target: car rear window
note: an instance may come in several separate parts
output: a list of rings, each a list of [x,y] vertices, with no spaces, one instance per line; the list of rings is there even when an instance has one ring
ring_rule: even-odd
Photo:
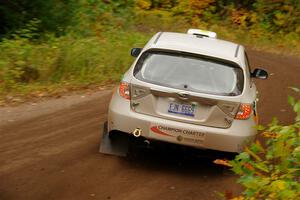
[[[137,79],[159,85],[196,92],[220,95],[229,96],[235,96],[241,94],[243,89],[243,81],[244,81],[242,69],[232,64],[211,59],[204,57],[198,57],[193,55],[171,52],[145,52],[140,58],[137,63],[134,70],[134,75]]]

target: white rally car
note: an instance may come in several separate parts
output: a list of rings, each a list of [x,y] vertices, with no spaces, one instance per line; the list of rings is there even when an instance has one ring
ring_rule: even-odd
[[[266,71],[258,69],[251,71],[244,46],[227,41],[217,39],[216,33],[195,29],[191,29],[186,33],[160,32],[154,35],[143,48],[132,48],[131,55],[137,58],[124,76],[118,88],[113,95],[109,107],[108,120],[105,124],[100,152],[122,155],[127,147],[122,147],[126,141],[125,137],[132,135],[136,137],[141,137],[150,141],[161,141],[200,148],[229,152],[240,152],[246,141],[253,140],[257,132],[254,127],[257,122],[257,90],[252,78],[266,79],[268,75]]]

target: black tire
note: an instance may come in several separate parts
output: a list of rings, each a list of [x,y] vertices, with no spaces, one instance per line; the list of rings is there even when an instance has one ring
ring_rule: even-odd
[[[109,133],[109,137],[112,141],[113,140],[119,136],[120,134],[120,132],[118,131],[110,131]]]

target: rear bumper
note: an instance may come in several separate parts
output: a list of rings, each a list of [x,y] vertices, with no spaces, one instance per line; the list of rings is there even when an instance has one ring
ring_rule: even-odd
[[[251,141],[255,138],[257,131],[253,128],[255,124],[253,117],[247,120],[235,120],[230,128],[226,129],[203,126],[169,120],[137,113],[131,110],[129,100],[122,99],[116,92],[112,98],[109,108],[108,121],[108,131],[117,130],[131,134],[136,128],[141,129],[143,138],[144,137],[151,140],[158,140],[172,143],[200,148],[210,149],[229,152],[240,152],[247,141]],[[162,131],[154,132],[152,131],[158,127],[163,131],[168,129],[173,130],[173,134],[166,135],[160,134],[155,134]],[[196,133],[196,135],[191,134],[189,133]]]

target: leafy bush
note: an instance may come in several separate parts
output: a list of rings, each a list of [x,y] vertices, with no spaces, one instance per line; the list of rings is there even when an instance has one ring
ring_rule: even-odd
[[[289,95],[288,99],[289,103],[293,108],[297,115],[294,124],[286,125],[282,125],[275,119],[265,128],[259,125],[259,129],[263,131],[261,135],[267,139],[265,145],[262,145],[258,140],[243,152],[238,155],[234,160],[230,162],[233,171],[240,176],[238,182],[242,184],[245,188],[245,189],[241,196],[232,199],[240,200],[269,199],[295,200],[300,198],[300,101]],[[291,88],[296,92],[300,95],[300,90],[296,88]]]
[[[36,52],[34,52],[34,44],[29,40],[33,40],[37,36],[36,32],[39,21],[37,20],[31,20],[24,28],[20,30],[15,34],[12,35],[12,39],[5,39],[0,43],[0,47],[2,50],[0,54],[0,69],[2,80],[0,91],[5,89],[7,90],[12,89],[16,87],[18,82],[28,82],[39,79],[39,73],[32,62],[31,58],[33,57]]]
[[[226,24],[228,26],[234,26],[245,29],[249,28],[256,29],[262,29],[269,32],[276,33],[276,32],[287,33],[294,32],[299,34],[300,16],[300,8],[298,0],[281,0],[271,1],[267,0],[243,1],[232,1],[234,0],[227,1],[205,0],[184,0],[180,1],[164,0],[140,0],[136,2],[136,6],[145,10],[153,10],[160,9],[169,10],[174,15],[180,15],[188,19],[191,24],[198,25],[200,20],[209,23],[218,23]]]

